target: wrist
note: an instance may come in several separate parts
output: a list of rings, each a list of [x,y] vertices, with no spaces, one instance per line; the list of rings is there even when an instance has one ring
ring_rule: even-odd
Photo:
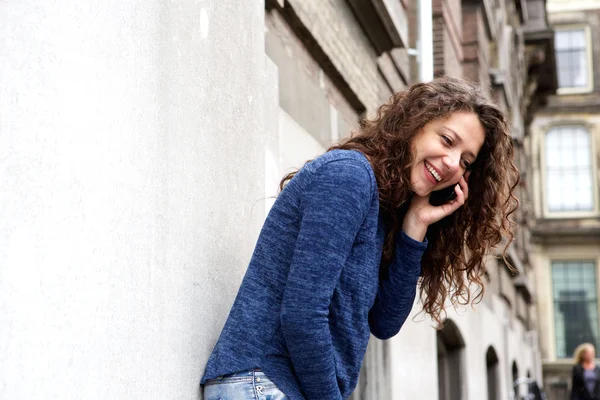
[[[407,214],[404,219],[402,225],[402,229],[405,234],[414,240],[422,242],[425,238],[426,233],[427,231],[428,225],[424,224],[417,219],[413,214]]]

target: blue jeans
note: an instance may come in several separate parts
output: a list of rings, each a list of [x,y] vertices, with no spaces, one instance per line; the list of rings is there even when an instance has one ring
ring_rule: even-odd
[[[287,400],[288,398],[262,371],[258,370],[243,371],[208,380],[204,383],[204,400]]]

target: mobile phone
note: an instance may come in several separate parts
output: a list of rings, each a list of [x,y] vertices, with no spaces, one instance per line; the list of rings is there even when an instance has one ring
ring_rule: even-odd
[[[432,192],[429,200],[430,204],[436,206],[440,206],[453,200],[456,198],[455,185],[453,185],[446,188]]]

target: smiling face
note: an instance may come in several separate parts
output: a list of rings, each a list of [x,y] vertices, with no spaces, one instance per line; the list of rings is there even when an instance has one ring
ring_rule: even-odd
[[[477,115],[471,112],[456,112],[447,117],[431,121],[425,125],[420,133],[416,135],[412,142],[413,154],[413,161],[411,167],[411,190],[419,196],[425,196],[434,191],[457,184],[468,168],[475,160],[485,140],[485,131]]]

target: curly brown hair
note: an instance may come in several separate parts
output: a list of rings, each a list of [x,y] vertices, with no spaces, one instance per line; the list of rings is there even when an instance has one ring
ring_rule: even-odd
[[[455,112],[472,112],[477,115],[485,131],[485,140],[476,160],[470,167],[469,196],[465,204],[451,215],[430,226],[427,231],[428,246],[423,256],[420,291],[424,309],[440,327],[445,316],[444,305],[448,297],[453,305],[464,305],[481,300],[484,291],[483,280],[485,269],[484,256],[506,238],[502,258],[509,265],[506,254],[513,237],[515,224],[510,217],[519,206],[514,191],[519,181],[519,173],[513,162],[514,156],[513,144],[504,112],[477,86],[459,78],[441,77],[430,82],[414,84],[405,91],[394,94],[387,103],[380,106],[374,119],[361,119],[359,131],[328,150],[339,149],[358,150],[367,156],[373,168],[378,186],[381,212],[387,227],[381,262],[380,274],[385,278],[395,250],[395,242],[412,195],[410,177],[410,167],[413,159],[412,140],[431,121],[448,117]],[[291,172],[282,179],[280,189],[296,174]],[[471,284],[475,284],[478,290],[471,292]]]

